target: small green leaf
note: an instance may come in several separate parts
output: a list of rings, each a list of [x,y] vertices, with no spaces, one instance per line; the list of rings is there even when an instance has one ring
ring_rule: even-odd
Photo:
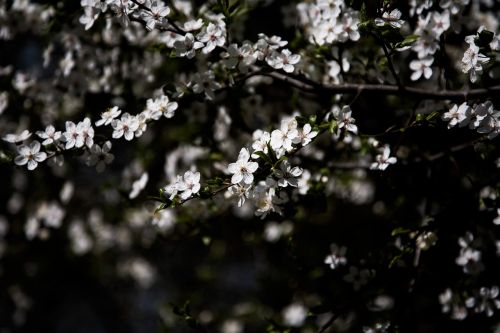
[[[420,37],[419,35],[409,35],[405,37],[404,40],[395,44],[395,48],[401,48],[405,47],[410,46],[417,41]]]
[[[199,192],[199,197],[202,199],[207,199],[212,197],[212,194],[209,187],[207,186],[205,186],[201,188]]]
[[[406,234],[411,232],[411,230],[400,227],[395,229],[391,232],[391,236],[396,236],[402,234]]]
[[[332,134],[337,131],[338,126],[337,121],[333,120],[332,120],[329,125],[329,132]]]
[[[264,162],[268,164],[273,165],[273,161],[272,160],[268,155],[261,151],[257,151],[252,154],[254,154],[260,157]]]

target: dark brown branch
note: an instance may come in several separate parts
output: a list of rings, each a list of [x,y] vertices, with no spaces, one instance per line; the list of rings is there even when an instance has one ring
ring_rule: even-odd
[[[406,87],[402,89],[396,85],[352,83],[330,84],[311,83],[310,79],[296,75],[290,75],[280,72],[274,71],[272,72],[260,72],[255,75],[265,75],[289,84],[304,91],[319,94],[323,93],[344,94],[371,94],[394,95],[423,99],[440,100],[463,101],[474,99],[480,99],[489,98],[500,95],[500,85],[494,86],[487,88],[481,88],[466,90],[434,90],[412,87]]]

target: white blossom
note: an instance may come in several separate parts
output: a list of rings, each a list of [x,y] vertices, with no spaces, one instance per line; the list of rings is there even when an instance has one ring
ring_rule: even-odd
[[[182,192],[180,195],[181,199],[185,200],[195,194],[198,193],[201,187],[200,182],[200,173],[198,172],[186,171],[183,177],[183,181],[177,185],[177,190]]]
[[[478,250],[473,247],[474,239],[474,235],[470,232],[466,232],[466,234],[458,239],[458,243],[460,246],[460,250],[459,255],[455,261],[457,265],[462,266],[463,272],[469,274],[474,274],[483,271],[484,267],[481,261],[482,255],[481,251]]]
[[[139,179],[138,179],[132,183],[132,188],[130,193],[129,194],[129,199],[135,199],[139,194],[146,186],[149,179],[148,173],[144,172]]]
[[[27,164],[28,170],[33,170],[37,167],[39,162],[43,162],[47,158],[47,154],[44,152],[40,152],[41,144],[37,141],[33,141],[29,146],[23,145],[18,148],[18,155],[14,160],[15,164],[21,166]]]
[[[466,114],[470,108],[470,106],[465,102],[464,102],[459,106],[455,104],[454,104],[451,109],[447,112],[443,114],[442,119],[446,121],[449,121],[448,125],[448,129],[449,128],[453,127],[465,120],[466,116]]]
[[[275,69],[282,69],[288,73],[292,73],[295,69],[294,65],[296,65],[300,60],[300,55],[292,54],[290,50],[285,49],[280,52],[282,53],[273,52],[270,56],[265,59],[268,65]]]
[[[106,111],[102,113],[101,114],[101,119],[100,119],[94,123],[98,127],[103,125],[107,126],[107,125],[111,124],[111,122],[121,114],[121,110],[117,107],[119,106],[115,106],[111,108],[110,108]]]
[[[27,130],[23,130],[21,133],[17,134],[8,134],[4,135],[2,139],[7,142],[12,143],[18,143],[27,140],[32,134],[31,132]]]
[[[89,118],[85,118],[83,121],[78,123],[77,127],[77,131],[79,134],[84,145],[85,144],[90,149],[93,145],[94,129],[93,129]],[[77,141],[76,147],[80,147],[78,145],[79,141]]]
[[[198,193],[201,188],[200,179],[201,176],[199,172],[188,171],[187,170],[183,176],[177,175],[175,181],[164,188],[164,193],[168,196],[170,200],[173,200],[175,196],[179,195],[182,200],[185,200],[197,193]]]
[[[400,28],[404,24],[404,20],[401,20],[401,15],[402,15],[401,11],[397,9],[394,9],[390,12],[383,12],[382,18],[379,18],[375,19],[375,24],[378,26],[382,26],[386,24],[388,24],[395,28]]]
[[[325,257],[324,263],[330,267],[333,270],[337,268],[341,265],[345,265],[347,262],[347,260],[345,256],[347,249],[345,246],[339,247],[337,244],[333,243],[330,247],[330,254]]]
[[[203,54],[207,54],[213,51],[217,46],[220,47],[224,46],[226,41],[226,34],[225,27],[211,23],[209,23],[204,32],[200,33],[197,37],[199,41],[205,44],[202,50]]]
[[[385,170],[389,165],[394,164],[395,164],[397,160],[396,157],[390,157],[390,148],[387,144],[382,148],[382,152],[375,157],[375,162],[371,164],[370,169],[372,169]]]
[[[82,136],[78,129],[76,124],[71,121],[66,121],[65,125],[66,131],[62,133],[63,137],[63,141],[65,142],[65,149],[70,149],[74,147],[78,148],[83,146],[84,145],[84,141]]]
[[[283,148],[287,151],[291,151],[293,148],[292,144],[295,139],[299,133],[297,129],[297,123],[294,119],[290,121],[286,120],[282,120],[280,129],[274,130],[271,134],[270,144],[273,149],[276,150]]]
[[[176,109],[178,108],[178,103],[174,101],[170,101],[167,95],[163,95],[155,99],[147,99],[147,110],[151,119],[158,120],[163,114],[167,118],[172,118]]]
[[[215,99],[215,95],[214,91],[221,87],[219,83],[215,81],[215,77],[213,71],[208,71],[204,73],[197,73],[193,75],[192,82],[192,86],[193,92],[199,94],[204,92],[206,97],[211,100]]]
[[[182,38],[175,41],[174,46],[176,50],[176,55],[180,57],[186,57],[191,60],[196,54],[196,50],[197,50],[205,46],[202,42],[195,40],[195,37],[190,33],[186,33]]]
[[[253,148],[252,158],[256,159],[260,157],[254,153],[258,152],[262,152],[265,154],[269,153],[268,152],[268,145],[270,142],[271,136],[269,132],[264,131],[260,130],[256,130],[252,135],[253,137],[252,150]]]
[[[477,75],[482,73],[483,69],[482,65],[489,62],[489,58],[479,52],[479,47],[473,44],[473,38],[468,38],[470,43],[469,47],[465,52],[463,57],[461,61],[461,68],[463,73],[469,73],[470,77],[470,81],[474,83],[477,81]],[[473,37],[472,35],[468,37]]]
[[[227,195],[225,196],[230,197],[234,197],[238,199],[238,204],[237,202],[238,207],[242,207],[246,200],[250,195],[250,193],[251,185],[243,184],[241,183],[237,183],[239,184],[235,184],[228,188]]]
[[[238,67],[239,72],[247,73],[249,67],[255,63],[257,59],[256,53],[253,48],[249,43],[245,43],[240,47],[238,47],[237,44],[232,44],[228,46],[227,51],[222,53],[221,56],[223,59],[222,61],[225,66],[231,69]]]
[[[410,68],[413,72],[411,76],[411,81],[415,81],[419,79],[423,76],[425,79],[429,79],[432,75],[432,70],[431,66],[434,60],[434,58],[429,56],[422,59],[420,59],[412,60],[409,65]]]
[[[44,139],[44,140],[41,145],[49,145],[53,143],[58,141],[61,137],[61,133],[60,131],[56,131],[54,126],[50,125],[46,127],[45,131],[37,131],[36,134],[38,136],[42,139]]]
[[[337,121],[338,128],[340,129],[344,128],[345,130],[354,133],[352,134],[357,134],[358,130],[357,126],[355,124],[355,120],[352,116],[352,111],[348,105],[344,105],[340,110],[336,108],[334,108],[332,112],[334,116]]]
[[[317,136],[318,132],[316,131],[312,131],[312,126],[308,123],[304,125],[302,129],[298,130],[298,134],[296,138],[293,139],[293,143],[299,144],[299,143],[303,146],[305,146],[311,142],[313,138]]]
[[[248,149],[242,148],[240,151],[237,161],[228,165],[227,171],[233,175],[231,179],[231,184],[237,184],[243,181],[244,184],[251,184],[254,179],[253,173],[258,169],[258,163],[250,161],[250,155]]]
[[[280,163],[280,168],[274,170],[274,174],[278,179],[278,185],[282,187],[286,187],[289,185],[293,187],[298,187],[298,178],[302,174],[303,170],[296,166],[292,168],[287,159]]]
[[[116,119],[111,122],[111,124],[114,130],[112,136],[115,139],[121,138],[123,135],[128,142],[134,138],[134,133],[139,127],[139,121],[136,117],[131,115],[125,112],[120,119]]]
[[[142,11],[142,15],[146,22],[146,26],[149,30],[153,30],[157,25],[161,25],[164,21],[165,17],[169,15],[170,11],[169,7],[164,5],[161,1],[153,1],[150,8],[150,11],[146,10]]]

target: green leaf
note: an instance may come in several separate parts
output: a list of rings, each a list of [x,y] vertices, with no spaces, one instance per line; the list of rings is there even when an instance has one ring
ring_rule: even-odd
[[[405,47],[410,46],[417,41],[420,37],[419,35],[409,35],[405,37],[403,41],[399,42],[394,45],[395,48],[401,48]]]
[[[426,120],[429,121],[435,120],[435,119],[440,117],[440,113],[436,111],[432,112],[425,117]]]
[[[208,185],[215,186],[220,186],[224,183],[224,179],[220,177],[215,177],[213,178],[208,180],[207,183]]]
[[[154,214],[155,215],[159,212],[167,207],[167,204],[163,203],[161,204],[155,209]]]
[[[257,152],[252,153],[258,156],[266,163],[271,165],[271,166],[273,165],[273,161],[272,160],[268,155],[261,151],[257,151]]]
[[[209,187],[207,186],[205,186],[201,188],[199,192],[199,197],[202,199],[207,199],[212,197],[212,194]]]
[[[397,235],[410,233],[412,231],[409,229],[407,229],[400,227],[398,228],[397,228],[393,230],[392,229],[391,236],[397,236]]]
[[[329,125],[329,132],[332,134],[337,131],[338,127],[338,125],[337,121],[333,120],[332,120]]]

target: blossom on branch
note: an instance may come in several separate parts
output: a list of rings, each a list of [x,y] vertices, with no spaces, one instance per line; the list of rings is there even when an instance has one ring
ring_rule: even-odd
[[[237,161],[228,165],[227,171],[233,175],[231,179],[231,184],[237,184],[241,182],[248,185],[252,183],[254,179],[253,173],[257,171],[258,167],[258,163],[250,161],[250,154],[247,148],[241,148]]]
[[[382,149],[381,153],[376,156],[375,158],[375,162],[370,165],[370,169],[377,169],[382,171],[386,169],[389,165],[394,164],[398,161],[397,160],[396,157],[390,157],[390,147],[386,144]]]
[[[18,148],[18,154],[14,161],[16,165],[22,166],[27,164],[28,170],[34,170],[38,165],[38,163],[42,162],[47,158],[47,154],[44,152],[40,152],[41,144],[37,141],[33,141],[29,146],[23,145]]]

